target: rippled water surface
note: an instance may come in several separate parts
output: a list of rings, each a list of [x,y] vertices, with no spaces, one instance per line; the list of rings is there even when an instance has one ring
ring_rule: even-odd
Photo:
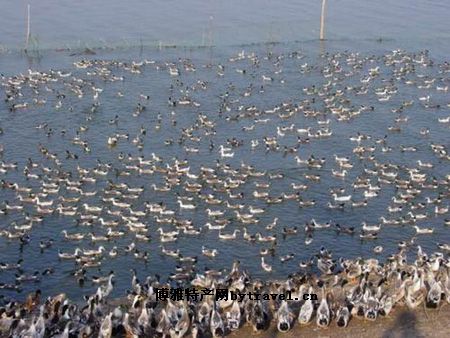
[[[283,1],[282,6],[278,1],[258,0],[240,1],[196,0],[166,1],[162,0],[146,1],[141,0],[121,1],[78,1],[33,0],[29,1],[3,1],[0,16],[0,45],[13,49],[24,46],[26,30],[26,4],[31,3],[31,32],[40,48],[95,46],[115,46],[172,44],[179,45],[208,45],[225,46],[268,41],[300,41],[316,39],[318,35],[321,1],[293,0]],[[429,44],[441,41],[450,37],[447,23],[450,12],[450,2],[443,0],[409,1],[405,0],[384,0],[378,1],[338,0],[328,1],[326,37],[330,39],[346,40],[377,39],[398,40],[402,43],[408,42],[415,46],[418,41]]]
[[[200,235],[179,234],[177,242],[163,244],[166,248],[179,249],[184,256],[198,256],[198,267],[229,268],[233,260],[239,259],[252,275],[263,278],[280,278],[298,270],[298,262],[308,259],[323,245],[333,251],[335,257],[371,257],[375,246],[383,245],[382,259],[396,251],[398,241],[410,239],[416,232],[411,224],[383,225],[376,240],[359,239],[361,223],[376,224],[381,216],[391,219],[408,219],[410,202],[398,213],[389,213],[386,207],[394,205],[391,199],[406,191],[378,181],[379,175],[370,174],[376,163],[398,165],[398,179],[410,179],[407,168],[416,168],[427,175],[427,182],[440,181],[438,189],[424,189],[413,201],[425,203],[425,208],[413,213],[425,213],[429,216],[417,225],[435,228],[432,235],[417,235],[417,242],[428,251],[435,251],[437,242],[450,243],[449,229],[444,224],[445,215],[435,215],[434,204],[426,204],[426,197],[434,198],[443,192],[442,206],[448,205],[447,186],[442,182],[449,173],[448,159],[438,157],[431,149],[430,144],[448,145],[449,124],[437,121],[450,115],[448,92],[436,88],[448,86],[448,69],[441,64],[447,60],[449,31],[445,24],[450,5],[443,1],[426,1],[416,5],[405,1],[329,1],[327,40],[323,45],[316,43],[319,2],[287,1],[281,10],[277,2],[250,1],[235,15],[240,3],[211,1],[101,2],[32,2],[32,33],[38,37],[38,48],[27,55],[21,54],[25,6],[23,2],[9,2],[0,15],[1,44],[6,48],[0,60],[0,72],[9,76],[33,70],[60,70],[65,77],[55,74],[56,80],[31,88],[28,83],[20,85],[22,94],[14,103],[27,102],[29,107],[10,112],[12,102],[0,102],[0,142],[4,147],[3,162],[17,162],[17,167],[1,174],[3,180],[32,188],[33,193],[42,192],[43,185],[65,174],[71,182],[81,179],[77,167],[86,168],[97,183],[82,183],[83,192],[97,192],[96,196],[81,196],[80,202],[63,204],[77,207],[77,216],[63,216],[56,211],[27,231],[32,241],[22,247],[17,240],[0,237],[0,261],[11,263],[23,258],[22,268],[27,274],[52,268],[55,273],[40,277],[40,283],[22,283],[21,288],[27,291],[40,287],[48,295],[63,291],[76,300],[96,289],[89,281],[81,290],[72,274],[75,268],[73,260],[58,260],[58,251],[73,252],[76,248],[95,249],[102,244],[107,250],[99,268],[89,268],[87,276],[104,275],[114,269],[116,276],[115,295],[122,295],[129,286],[131,268],[135,268],[140,276],[157,273],[166,278],[178,264],[175,259],[161,254],[161,241],[156,229],[177,230],[174,224],[156,222],[154,212],[140,218],[151,237],[150,243],[137,240],[122,217],[107,214],[107,210],[118,210],[126,217],[130,212],[102,200],[110,182],[145,188],[137,199],[117,199],[131,203],[132,210],[145,210],[145,203],[163,203],[177,220],[191,220],[195,229],[202,228]],[[188,161],[191,174],[200,175],[202,166],[213,168],[219,180],[239,179],[243,162],[266,174],[262,177],[240,177],[245,182],[231,192],[245,194],[242,200],[232,200],[218,182],[215,186],[202,177],[196,180],[181,173],[169,192],[155,192],[151,185],[161,186],[174,175],[156,171],[152,174],[140,174],[133,168],[139,155],[154,162],[141,168],[174,166],[174,158]],[[125,231],[125,236],[104,242],[92,243],[89,236],[78,242],[64,240],[61,230],[104,236],[108,229],[95,220],[89,225],[80,225],[80,214],[86,214],[82,203],[103,207],[102,218],[120,221],[114,230]],[[354,189],[353,184],[361,175],[380,187],[378,197],[368,198],[368,207],[354,208],[347,204],[343,210],[329,209],[328,203],[335,204],[329,190],[341,186],[356,201],[364,201],[363,189]],[[245,241],[241,236],[245,226],[250,234],[277,235],[276,254],[266,259],[273,267],[272,273],[261,270],[259,251],[271,244]],[[218,240],[218,230],[207,230],[203,225],[214,220],[206,215],[205,208],[226,211],[222,218],[231,219],[224,232],[242,230],[235,241]],[[14,226],[26,223],[25,216],[38,214],[34,203],[25,203],[22,211],[11,211],[1,216],[1,231],[16,232]],[[333,228],[315,230],[311,244],[305,245],[304,224],[314,218],[319,223],[329,222],[355,228],[354,236],[337,233]],[[243,225],[225,203],[244,204],[243,214],[251,206],[264,209],[264,213],[255,216],[259,223]],[[306,184],[308,189],[300,192],[299,198],[272,205],[252,196],[255,190],[269,192],[271,198],[296,193],[291,184]],[[330,99],[334,93],[336,106],[362,112],[349,121],[340,121],[330,108]],[[332,170],[339,170],[334,154],[349,157],[353,166],[343,180],[332,175]],[[361,145],[376,148],[359,159],[353,151],[357,144],[348,139],[358,133],[370,135]],[[186,182],[202,184],[201,195],[211,194],[221,201],[221,205],[209,205],[197,193],[185,192]],[[95,64],[85,69],[76,68],[73,63],[84,58],[121,61],[121,66]],[[53,200],[53,210],[61,203],[60,197],[79,196],[60,181],[60,190],[42,199]],[[233,138],[241,142],[231,158],[221,158],[218,147]],[[405,48],[409,59],[401,59],[397,65],[386,65],[386,55],[396,48]],[[302,158],[326,158],[325,165],[320,169],[309,168],[295,161],[296,155]],[[1,203],[20,204],[16,190],[0,189]],[[197,207],[194,211],[178,208],[177,195],[192,196]],[[124,251],[133,241],[140,252],[148,252],[148,263]],[[26,179],[23,170],[29,158],[40,166],[30,170],[40,177]],[[16,270],[0,272],[1,283],[14,283]],[[211,260],[201,254],[202,245],[219,250],[218,256]],[[108,137],[128,133],[129,140],[119,139],[116,147],[107,146]],[[178,101],[187,96],[200,105],[169,105],[167,100]],[[84,47],[121,47],[96,51],[97,55],[81,55]],[[264,137],[276,137],[279,148],[266,150]],[[391,84],[389,101],[380,101],[377,93]],[[154,60],[137,68],[139,73],[130,72],[131,61]],[[101,176],[92,171],[101,164],[109,164],[107,176]],[[313,134],[322,128],[333,132],[329,137],[315,138]],[[391,111],[410,99],[414,103],[398,114]],[[39,151],[43,147],[62,162],[58,165]],[[282,236],[283,227],[296,227],[297,235]],[[52,238],[52,247],[41,251],[38,242]],[[408,64],[414,64],[414,69],[407,74],[393,73]],[[377,65],[380,72],[366,84],[362,82]],[[156,49],[159,41],[184,47]],[[147,132],[140,136],[141,150],[133,140],[143,127]],[[207,128],[198,121],[204,115],[215,127]],[[76,143],[77,136],[91,148],[89,153]],[[279,257],[291,253],[296,257],[282,264]],[[275,218],[280,219],[273,231],[265,228]],[[419,168],[417,160],[433,164],[433,168]],[[107,253],[116,245],[119,255],[112,259]],[[138,103],[147,107],[140,115],[134,116]],[[320,182],[309,181],[304,175],[320,175]],[[180,70],[180,76],[169,75],[170,65]],[[434,62],[426,67],[420,62],[420,55]],[[314,201],[314,207],[300,207],[300,201]],[[368,85],[368,93],[357,95],[358,87]],[[299,144],[295,153],[284,154],[284,147],[291,148]],[[269,183],[271,187],[257,190],[256,183]],[[92,86],[103,90],[95,100]],[[189,129],[194,138],[185,136],[178,142],[183,132]],[[77,155],[78,159],[66,159],[66,151]],[[306,117],[304,112],[317,111],[317,117]],[[401,132],[388,131],[390,126],[400,126]],[[296,132],[309,127],[311,136]],[[401,151],[403,146],[416,148],[415,152]],[[431,131],[425,136],[418,133],[423,127]],[[78,85],[83,94],[80,98],[73,89]],[[243,50],[244,58],[230,63]],[[161,162],[152,161],[152,153],[162,158]],[[252,150],[251,140],[258,140],[259,145]],[[198,153],[187,152],[187,148],[198,148]],[[67,46],[73,51],[54,51]],[[387,135],[386,144],[376,143]],[[118,114],[118,124],[109,123]],[[184,67],[192,63],[196,71]],[[428,102],[418,99],[430,95]],[[418,54],[427,48],[430,54]],[[277,127],[287,129],[277,134]],[[212,44],[214,48],[197,47]],[[32,100],[45,100],[44,105]],[[281,173],[281,178],[268,178]],[[223,170],[226,163],[232,168]],[[327,125],[317,122],[329,120]]]

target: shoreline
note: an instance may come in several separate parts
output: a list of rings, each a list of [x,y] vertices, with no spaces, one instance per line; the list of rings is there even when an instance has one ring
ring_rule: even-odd
[[[370,321],[363,319],[352,317],[347,327],[342,328],[338,327],[334,319],[327,328],[319,328],[313,321],[307,325],[300,325],[295,317],[293,326],[291,330],[281,334],[277,329],[276,324],[276,320],[273,319],[268,329],[263,331],[254,332],[252,328],[248,323],[244,323],[238,330],[227,334],[223,337],[238,338],[253,336],[261,338],[270,338],[281,337],[292,338],[301,336],[306,338],[321,337],[366,337],[399,338],[406,337],[410,338],[423,337],[450,337],[450,305],[443,301],[441,305],[438,309],[426,309],[423,305],[413,311],[402,305],[398,306],[392,310],[391,314],[387,317],[380,317],[375,321]],[[128,310],[131,305],[128,299],[125,297],[108,301],[108,306],[111,310],[116,307],[125,306]],[[1,338],[9,337],[0,333]],[[192,337],[191,332],[185,337]]]

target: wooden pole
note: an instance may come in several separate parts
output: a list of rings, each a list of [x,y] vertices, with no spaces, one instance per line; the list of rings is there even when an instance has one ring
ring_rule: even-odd
[[[212,15],[210,15],[209,18],[208,29],[208,33],[209,47],[212,47],[213,43],[213,19],[214,19]]]
[[[322,0],[321,18],[320,25],[320,40],[324,40],[325,39],[324,36],[325,16],[326,6],[326,1],[328,0]]]
[[[28,48],[30,35],[30,4],[28,4],[27,7],[27,28],[26,39],[25,50],[29,49]]]

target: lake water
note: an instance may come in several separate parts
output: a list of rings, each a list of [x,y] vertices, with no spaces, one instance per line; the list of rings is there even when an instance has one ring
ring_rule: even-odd
[[[27,56],[20,51],[24,44],[26,1],[3,3],[0,18],[0,73],[10,76],[28,71],[56,69],[91,81],[102,90],[99,110],[91,115],[92,93],[79,100],[61,83],[52,84],[59,92],[68,92],[61,109],[55,109],[58,99],[54,93],[40,93],[46,104],[11,113],[6,102],[0,102],[0,126],[4,132],[0,139],[5,148],[4,162],[18,162],[19,169],[1,175],[3,179],[32,187],[36,193],[41,188],[39,180],[25,180],[22,170],[28,158],[47,166],[53,165],[38,152],[39,143],[63,160],[63,170],[75,173],[77,167],[94,168],[99,160],[123,171],[123,163],[117,159],[119,152],[150,158],[153,152],[172,164],[171,158],[188,159],[192,173],[198,173],[200,166],[214,167],[219,156],[217,147],[231,137],[243,140],[244,146],[236,148],[234,157],[221,160],[238,170],[242,161],[268,173],[281,173],[285,178],[271,181],[270,196],[292,192],[291,183],[307,183],[311,187],[301,195],[306,200],[316,200],[316,206],[301,209],[294,200],[272,205],[251,197],[255,184],[269,179],[251,179],[239,189],[246,197],[241,203],[266,208],[257,225],[247,225],[248,232],[279,235],[277,254],[267,260],[275,269],[270,275],[260,268],[259,250],[269,245],[244,241],[241,233],[237,241],[218,241],[216,230],[203,230],[200,236],[180,235],[178,241],[164,246],[199,257],[198,267],[229,268],[233,259],[240,259],[253,276],[264,278],[280,278],[298,270],[299,261],[307,259],[323,245],[333,251],[335,257],[370,257],[374,246],[381,245],[385,248],[379,258],[383,259],[397,250],[397,241],[410,239],[415,232],[411,226],[384,226],[376,241],[361,241],[358,236],[339,235],[332,229],[316,231],[312,244],[305,246],[303,225],[314,217],[319,223],[328,221],[358,228],[363,220],[372,225],[382,216],[391,218],[386,209],[396,192],[393,186],[383,185],[378,197],[371,199],[367,208],[331,210],[326,207],[331,198],[329,188],[343,186],[358,199],[362,201],[361,190],[354,192],[350,184],[363,172],[367,162],[359,162],[351,152],[355,144],[347,139],[358,131],[371,135],[374,140],[388,134],[388,145],[394,149],[389,153],[375,152],[378,161],[413,167],[419,159],[433,164],[434,168],[426,170],[428,177],[444,178],[450,166],[432,154],[430,143],[448,145],[448,125],[438,123],[438,118],[449,116],[448,92],[419,89],[397,82],[398,92],[390,102],[380,103],[373,91],[364,96],[351,95],[353,107],[375,105],[375,113],[366,112],[350,122],[339,122],[328,113],[333,136],[300,146],[299,157],[327,157],[325,168],[312,171],[298,165],[292,155],[284,156],[282,152],[266,152],[262,146],[251,151],[250,140],[276,135],[276,126],[318,127],[315,121],[298,114],[287,121],[271,115],[268,123],[259,125],[250,133],[243,133],[241,128],[252,125],[254,119],[244,118],[235,122],[226,120],[225,116],[236,114],[240,106],[269,110],[283,102],[299,102],[307,97],[302,88],[328,82],[321,72],[327,63],[322,54],[350,51],[360,53],[361,57],[375,55],[373,65],[381,65],[381,74],[372,85],[372,90],[385,84],[384,79],[391,76],[390,70],[382,65],[383,55],[399,47],[413,53],[427,48],[436,65],[448,60],[450,33],[447,22],[450,12],[450,3],[443,1],[329,1],[326,34],[328,40],[321,44],[317,41],[321,1],[285,1],[282,6],[274,1],[196,1],[76,1],[47,1],[31,1],[33,48]],[[40,287],[47,295],[64,291],[75,300],[97,288],[89,282],[81,290],[72,275],[74,262],[58,260],[57,251],[73,252],[76,247],[95,248],[102,244],[109,250],[116,245],[121,253],[115,259],[105,257],[100,270],[90,268],[87,276],[107,274],[112,269],[116,274],[115,296],[123,295],[130,282],[130,268],[136,268],[141,276],[158,273],[165,277],[174,270],[176,261],[160,254],[160,245],[153,216],[145,218],[152,239],[150,243],[136,241],[128,232],[123,238],[93,245],[88,239],[78,243],[63,240],[61,231],[105,234],[107,229],[96,224],[92,227],[77,227],[74,217],[63,217],[56,214],[47,217],[30,231],[31,242],[21,250],[17,241],[0,237],[0,261],[11,263],[23,256],[23,271],[30,273],[51,267],[56,270],[51,276],[43,276],[40,284],[22,283],[24,292]],[[192,219],[196,228],[209,221],[204,210],[212,207],[197,199],[198,209],[194,211],[179,210],[175,193],[185,194],[178,185],[170,193],[154,193],[150,184],[164,184],[163,175],[116,177],[113,170],[106,177],[97,177],[97,184],[87,186],[85,190],[102,192],[109,180],[145,187],[144,193],[132,203],[133,209],[142,210],[145,202],[163,202],[181,219]],[[85,74],[93,69],[75,69],[72,63],[83,58],[130,61],[154,60],[156,64],[146,65],[141,74],[131,74],[118,67],[110,67],[115,75],[124,77],[124,81],[104,82],[98,76]],[[210,138],[203,135],[199,144],[189,141],[184,145],[164,146],[165,139],[178,139],[183,128],[191,126],[198,117],[201,112],[215,122],[214,151],[208,151]],[[427,206],[430,217],[418,225],[435,227],[434,234],[419,236],[417,242],[428,252],[436,250],[436,242],[450,243],[450,231],[443,224],[445,215],[434,217],[433,206]],[[181,98],[180,89],[197,84],[198,80],[207,81],[207,90],[191,91],[201,107],[169,107],[170,85],[175,86],[175,97]],[[404,113],[409,119],[402,132],[389,134],[387,130],[397,116],[389,111],[411,98],[416,103]],[[335,167],[333,154],[350,157],[354,166],[344,181],[330,175]],[[183,72],[179,78],[168,76],[166,61],[182,67],[179,58],[192,60],[196,67],[196,72]],[[229,82],[237,86],[231,96],[240,100],[232,105],[232,111],[219,116],[220,96],[227,91]],[[227,60],[242,50],[256,53],[261,59],[260,67],[253,67],[248,59],[233,64]],[[123,251],[133,240],[141,251],[149,251],[149,261],[145,264]],[[11,212],[1,218],[1,229],[12,229],[11,222],[24,223],[23,212]],[[89,128],[80,134],[93,150],[90,154],[71,142],[81,124]],[[107,146],[107,138],[115,133],[130,133],[130,141],[119,140],[118,146],[112,149]],[[139,151],[131,142],[143,125],[147,130],[143,150]],[[433,102],[442,105],[441,109],[425,109],[417,99],[430,92]],[[433,77],[445,77],[437,66],[418,68],[417,73]],[[274,60],[264,60],[267,54],[283,55],[280,74],[274,74]],[[201,255],[201,245],[218,249],[219,254],[213,261]],[[4,189],[0,191],[0,201],[17,202],[15,192]],[[280,233],[283,227],[299,226],[299,234],[283,238]],[[0,276],[1,283],[14,283],[14,271],[2,271]],[[87,197],[77,204],[102,205],[100,194],[94,197]],[[289,133],[279,143],[290,147],[296,143],[297,136]],[[216,68],[202,67],[208,64],[225,64],[225,77],[218,77]],[[38,242],[50,238],[55,240],[53,246],[41,253]],[[316,184],[305,180],[304,173],[321,174],[322,180]],[[148,108],[136,118],[131,115],[138,101]],[[56,132],[50,137],[35,126],[46,123]],[[273,232],[264,229],[276,216],[280,222]],[[295,253],[294,259],[282,265],[278,256]],[[416,153],[400,152],[400,145],[417,147]],[[346,85],[360,85],[360,75],[347,79]],[[66,150],[78,154],[78,161],[64,159]],[[425,191],[417,201],[436,196],[437,191]],[[417,131],[426,126],[432,131],[428,137],[421,137]],[[307,63],[314,67],[309,73],[300,74],[301,65]],[[199,147],[199,154],[186,153],[184,146]],[[248,98],[241,95],[251,83],[255,88]],[[225,232],[244,227],[233,220]],[[94,49],[97,55],[79,55],[87,47]],[[107,123],[116,115],[120,115],[118,126]],[[261,75],[274,76],[273,82],[262,81]],[[324,105],[318,101],[312,107],[321,111]],[[245,76],[236,72],[235,68],[249,70]],[[34,214],[35,208],[26,204],[25,211]],[[22,99],[31,102],[32,91],[24,90],[29,96]],[[161,130],[154,128],[161,113]],[[139,93],[151,96],[149,101],[140,98]],[[364,64],[365,75],[372,65],[368,62]],[[172,225],[163,225],[164,230],[174,230]],[[225,217],[233,218],[233,212],[228,210]],[[68,130],[65,137],[59,135],[62,129]],[[170,124],[173,117],[178,121],[175,127]],[[293,51],[298,51],[301,58],[293,57]],[[215,193],[206,187],[204,193]],[[6,290],[5,295],[18,296]],[[63,188],[60,195],[69,195]],[[262,84],[265,92],[258,92]],[[126,230],[122,223],[118,229]]]
[[[226,46],[266,42],[309,41],[318,37],[321,1],[293,0],[283,1],[282,6],[278,1],[260,0],[239,1],[195,0],[167,1],[163,0],[146,1],[142,0],[118,1],[87,1],[52,0],[24,1],[3,1],[0,17],[0,45],[10,49],[22,48],[25,42],[26,26],[26,3],[31,4],[31,34],[36,37],[40,48],[117,46],[170,44],[192,46],[205,45]],[[443,0],[427,0],[423,1],[391,0],[372,1],[362,0],[335,0],[327,3],[326,37],[331,40],[374,40],[380,38],[409,44],[444,45],[441,40],[450,38],[447,20],[450,10],[450,2]]]

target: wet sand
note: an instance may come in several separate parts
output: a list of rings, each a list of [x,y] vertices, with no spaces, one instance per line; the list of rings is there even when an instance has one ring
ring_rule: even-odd
[[[450,337],[450,308],[449,304],[445,304],[439,309],[424,309],[423,306],[418,310],[412,312],[405,307],[398,307],[393,310],[388,318],[382,317],[373,322],[352,318],[347,328],[339,328],[334,321],[327,329],[321,329],[316,326],[314,322],[307,326],[301,326],[295,323],[293,329],[287,333],[279,333],[275,325],[273,325],[266,331],[261,333],[255,334],[250,326],[246,325],[237,332],[233,333],[226,337],[233,337],[237,338],[255,336],[262,338],[284,337],[288,338],[293,337],[320,337],[324,338],[333,337],[373,337],[392,338],[435,337]]]

